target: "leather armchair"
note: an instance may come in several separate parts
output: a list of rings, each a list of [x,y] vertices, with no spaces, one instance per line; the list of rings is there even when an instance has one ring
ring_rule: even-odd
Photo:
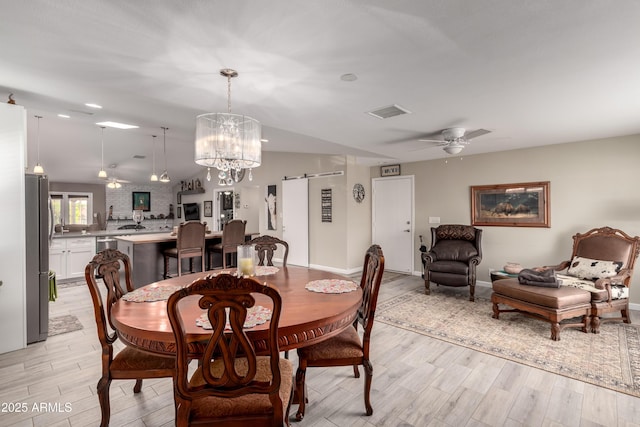
[[[430,282],[440,285],[459,287],[470,286],[470,292],[469,300],[474,302],[474,297],[476,277],[476,268],[482,259],[481,239],[482,235],[482,230],[467,225],[441,225],[436,228],[431,228],[431,248],[426,252],[422,253],[422,260],[424,267],[425,293],[430,295]]]

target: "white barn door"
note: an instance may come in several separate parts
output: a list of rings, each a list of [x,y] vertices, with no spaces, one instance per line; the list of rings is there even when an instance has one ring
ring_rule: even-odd
[[[308,178],[282,180],[282,233],[283,239],[289,244],[288,264],[307,267],[309,266],[309,220],[308,197]]]

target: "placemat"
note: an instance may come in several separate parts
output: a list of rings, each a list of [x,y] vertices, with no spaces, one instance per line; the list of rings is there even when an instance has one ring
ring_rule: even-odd
[[[255,269],[255,275],[258,276],[271,275],[276,274],[279,270],[279,268],[274,266],[256,266]]]
[[[345,293],[354,291],[358,288],[358,284],[354,282],[349,280],[335,279],[322,279],[309,282],[305,287],[307,290],[315,292],[324,293]]]
[[[167,300],[170,295],[182,288],[183,287],[178,285],[158,284],[150,284],[126,294],[122,297],[123,300],[133,302],[151,302]]]
[[[250,307],[247,311],[247,316],[243,325],[244,329],[249,329],[254,327],[257,325],[266,323],[271,318],[272,310],[263,306],[257,305],[258,306]],[[211,330],[212,328],[206,312],[204,313],[196,320],[196,324],[204,329]],[[229,322],[226,323],[225,330],[231,330]]]

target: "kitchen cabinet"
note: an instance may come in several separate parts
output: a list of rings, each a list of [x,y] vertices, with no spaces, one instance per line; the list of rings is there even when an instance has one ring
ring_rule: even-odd
[[[86,265],[89,263],[95,254],[96,245],[94,237],[78,237],[76,238],[61,238],[53,239],[52,243],[49,249],[49,260],[50,270],[55,271],[57,280],[83,278]]]

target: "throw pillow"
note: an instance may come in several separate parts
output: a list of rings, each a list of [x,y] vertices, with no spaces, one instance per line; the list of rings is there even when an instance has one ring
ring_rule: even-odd
[[[597,260],[575,256],[572,261],[567,271],[568,275],[580,278],[582,279],[594,281],[598,279],[610,277],[617,275],[624,263],[616,261],[611,261]]]

